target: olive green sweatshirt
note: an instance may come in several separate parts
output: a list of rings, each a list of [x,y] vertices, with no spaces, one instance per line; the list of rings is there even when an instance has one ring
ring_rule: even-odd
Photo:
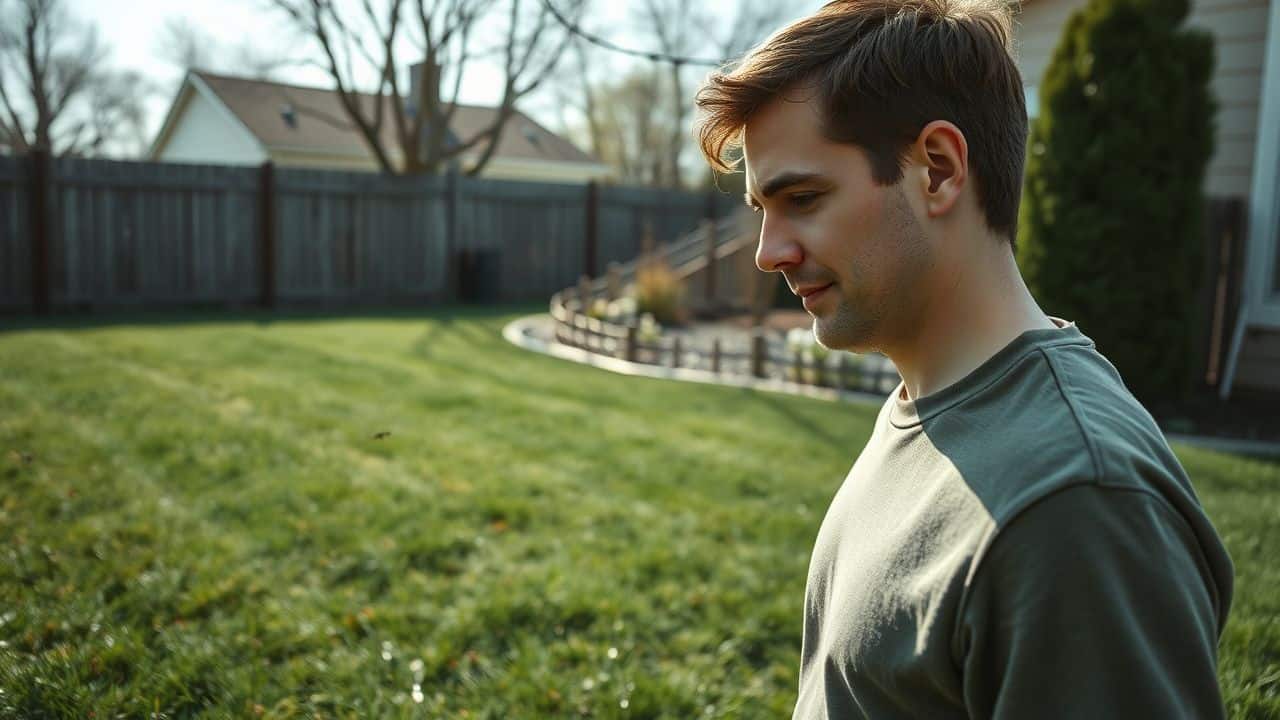
[[[1128,391],[1114,368],[1074,324],[1055,319],[1058,328],[1027,331],[959,382],[917,401],[904,400],[901,385],[884,404],[871,437],[834,498],[817,537],[808,574],[797,718],[1214,718],[1224,714],[1216,673],[1216,647],[1230,608],[1233,578],[1232,564],[1182,468],[1152,418]]]

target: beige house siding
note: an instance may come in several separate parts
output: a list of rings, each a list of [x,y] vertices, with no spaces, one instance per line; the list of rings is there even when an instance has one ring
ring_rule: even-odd
[[[572,163],[557,163],[498,158],[491,159],[482,172],[482,176],[486,178],[573,184],[584,184],[593,180],[606,181],[611,177],[610,167],[600,164]]]
[[[592,180],[607,180],[610,176],[610,169],[603,165],[580,163],[567,163],[494,157],[488,163],[481,174],[484,178],[508,180],[576,184],[584,184]],[[271,158],[278,166],[286,167],[375,172],[380,170],[372,156],[334,153],[322,154],[309,151],[292,151],[287,149],[271,148]],[[399,163],[399,153],[391,157],[393,163]],[[464,160],[462,164],[464,169],[472,164]]]
[[[271,148],[271,159],[277,166],[286,167],[331,170],[375,172],[379,171],[379,167],[371,155],[323,154],[312,151],[291,151],[283,149]]]
[[[1193,10],[1188,23],[1214,33],[1217,60],[1212,85],[1218,103],[1216,150],[1207,170],[1206,191],[1209,195],[1249,197],[1257,132],[1262,70],[1265,55],[1268,0],[1193,0]],[[1015,44],[1015,54],[1026,86],[1039,87],[1049,61],[1069,17],[1085,5],[1087,0],[1029,0],[1018,15]]]

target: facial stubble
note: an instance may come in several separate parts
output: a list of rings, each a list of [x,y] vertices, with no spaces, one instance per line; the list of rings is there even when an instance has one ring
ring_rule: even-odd
[[[825,317],[814,316],[813,332],[819,343],[828,348],[858,352],[882,351],[897,337],[910,333],[911,328],[901,326],[912,324],[919,295],[917,285],[927,276],[933,261],[933,255],[923,229],[914,214],[905,193],[899,185],[888,191],[882,230],[878,237],[870,238],[874,243],[868,253],[876,253],[873,278],[867,253],[855,260],[853,266],[847,268],[846,279],[838,286],[840,293],[836,307]]]

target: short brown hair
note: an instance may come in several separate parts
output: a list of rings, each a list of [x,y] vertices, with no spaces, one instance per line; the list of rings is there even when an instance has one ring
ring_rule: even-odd
[[[966,137],[979,203],[992,230],[1014,241],[1026,148],[1027,118],[1021,78],[1009,52],[1012,18],[1006,0],[834,0],[814,14],[785,27],[748,54],[735,70],[713,73],[696,97],[703,115],[698,128],[700,147],[712,166],[726,173],[738,163],[725,161],[725,150],[741,145],[743,128],[754,111],[795,87],[814,88],[823,114],[824,134],[834,141],[856,144],[869,154],[875,182],[887,185],[901,180],[904,153],[927,123],[944,119],[956,125]]]

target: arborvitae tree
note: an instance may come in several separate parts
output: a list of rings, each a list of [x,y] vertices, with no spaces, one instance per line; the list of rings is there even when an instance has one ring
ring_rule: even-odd
[[[1202,249],[1203,177],[1213,149],[1215,104],[1208,88],[1214,62],[1213,40],[1207,33],[1183,27],[1189,0],[1092,0],[1070,19],[1040,87],[1041,112],[1031,127],[1026,178],[1020,219],[1018,261],[1028,285],[1046,313],[1076,321],[1120,371],[1128,387],[1145,402],[1175,399],[1187,386]]]

